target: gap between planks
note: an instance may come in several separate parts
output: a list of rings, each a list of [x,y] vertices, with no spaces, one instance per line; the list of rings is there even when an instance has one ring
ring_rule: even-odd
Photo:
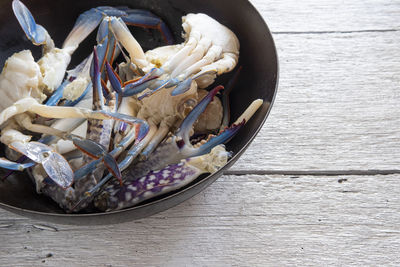
[[[296,35],[305,34],[343,34],[358,33],[362,33],[391,32],[396,32],[400,31],[400,29],[367,29],[363,30],[359,30],[341,31],[273,31],[270,33],[275,34],[292,34]]]
[[[329,176],[352,175],[364,175],[366,176],[383,175],[400,174],[400,170],[392,169],[394,170],[385,170],[371,169],[369,170],[233,170],[224,172],[224,175],[236,175],[240,176],[247,175],[285,175],[289,176],[291,175],[314,176]]]

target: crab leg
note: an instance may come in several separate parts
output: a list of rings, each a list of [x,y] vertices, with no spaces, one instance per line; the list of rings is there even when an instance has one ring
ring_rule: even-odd
[[[225,165],[229,156],[229,152],[226,152],[222,145],[216,147],[208,154],[201,156],[187,159],[175,164],[169,165],[160,170],[152,171],[138,179],[125,182],[123,186],[113,183],[107,186],[95,200],[95,206],[101,210],[108,211],[117,210],[134,206],[141,202],[169,192],[173,191],[191,183],[203,173],[213,173]]]
[[[76,118],[97,119],[101,120],[106,119],[114,119],[119,120],[125,122],[129,124],[133,124],[137,122],[137,119],[133,118],[133,117],[118,113],[100,110],[101,111],[94,111],[90,109],[85,108],[56,106],[48,106],[40,104],[34,99],[30,97],[26,97],[16,102],[11,106],[3,110],[0,114],[0,125],[15,115],[29,111],[39,115],[43,117],[60,119],[65,118]]]
[[[182,94],[189,90],[193,81],[203,76],[216,73],[214,72],[216,71],[209,71],[211,72],[207,72],[196,75],[192,77],[190,77],[178,83],[177,85],[171,93],[172,96],[176,96],[177,95]]]
[[[37,25],[31,13],[23,3],[18,0],[14,0],[12,4],[14,13],[28,39],[32,41],[34,45],[43,45],[43,56],[38,62],[43,78],[41,86],[47,91],[52,92],[61,85],[67,68],[70,62],[72,53],[74,52],[78,45],[77,43],[70,47],[63,49],[55,48],[53,41],[45,29],[41,25]]]
[[[149,62],[147,61],[143,50],[140,45],[137,41],[132,35],[127,27],[121,18],[111,17],[110,22],[113,33],[117,39],[128,52],[131,59],[133,63],[141,68],[145,68],[149,66]]]
[[[118,156],[122,151],[125,148],[133,141],[133,137],[136,135],[138,141],[140,141],[144,138],[150,138],[148,137],[143,137],[147,134],[148,128],[147,123],[140,120],[136,121],[142,125],[137,132],[135,128],[133,128],[134,131],[121,141],[121,142],[114,150],[110,152],[110,156],[114,158]],[[78,180],[83,177],[88,173],[94,170],[99,162],[100,161],[93,161],[77,171],[75,175]],[[98,79],[100,75],[98,63],[97,58],[97,53],[95,48],[94,53],[94,58],[93,62],[94,68],[94,74],[93,80]],[[97,98],[98,98],[101,92],[98,87],[93,91]],[[107,130],[111,135],[112,125],[108,127],[107,126]],[[102,134],[105,127],[103,124],[100,130]]]
[[[114,122],[113,120],[88,120],[87,138],[95,141],[99,143],[102,147],[108,148],[104,152],[104,157],[103,161],[105,165],[114,176],[121,180],[121,175],[114,157],[107,153],[110,143],[111,136]],[[111,98],[108,102],[108,106],[106,107],[104,106],[103,101],[104,98],[102,93],[101,86],[96,80],[100,80],[100,75],[101,77],[98,59],[97,50],[95,47],[94,51],[93,62],[92,61],[93,67],[92,79],[93,85],[93,109],[95,110],[99,109],[104,110],[111,110],[115,109],[116,102],[114,94],[110,93],[109,96]],[[97,182],[103,175],[104,169],[99,168],[91,174]],[[88,159],[85,160],[88,162]]]
[[[167,135],[170,131],[169,127],[166,125],[161,125],[157,130],[157,131],[152,139],[147,145],[144,149],[142,153],[140,155],[141,160],[146,160],[149,156],[163,140]]]
[[[143,137],[145,131],[146,133],[145,137],[141,139],[136,139],[138,140],[128,151],[127,156],[117,166],[122,170],[126,169],[140,153],[143,149],[150,141],[154,135],[157,127],[152,124],[149,129],[145,129],[141,128],[139,136]],[[75,207],[82,205],[80,204],[86,202],[90,199],[93,198],[100,188],[101,188],[108,182],[109,182],[112,177],[109,173],[95,186],[85,193],[85,196],[80,199],[75,205]]]
[[[36,164],[32,162],[26,163],[17,163],[9,160],[5,158],[1,157],[0,160],[0,168],[8,169],[9,170],[22,171],[35,165]]]
[[[50,147],[44,144],[37,142],[30,142],[26,143],[18,142],[12,142],[9,146],[13,149],[25,155],[37,163],[41,164],[48,175],[53,181],[63,188],[67,188],[70,187],[73,181],[73,172],[67,161],[58,153],[56,152]]]

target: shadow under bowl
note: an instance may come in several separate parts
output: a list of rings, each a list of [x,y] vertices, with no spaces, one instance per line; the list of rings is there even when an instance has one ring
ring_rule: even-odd
[[[47,197],[37,194],[31,181],[26,173],[15,173],[0,184],[0,207],[15,213],[36,219],[63,224],[106,224],[117,223],[146,217],[174,206],[186,200],[200,192],[222,175],[241,155],[258,133],[269,113],[276,93],[278,81],[278,62],[276,50],[270,31],[261,16],[247,0],[190,0],[139,0],[133,1],[125,0],[105,1],[83,0],[79,1],[61,0],[38,0],[32,1],[24,0],[24,4],[29,8],[38,23],[45,27],[54,40],[57,46],[61,46],[64,39],[72,28],[78,15],[91,8],[104,5],[117,6],[125,5],[131,8],[141,8],[150,10],[163,19],[171,29],[178,42],[182,42],[181,33],[181,17],[188,13],[204,13],[214,18],[231,29],[237,36],[241,44],[239,66],[243,67],[239,78],[230,96],[231,118],[236,119],[254,99],[260,98],[264,100],[264,104],[251,119],[226,146],[228,150],[233,152],[233,157],[229,160],[228,164],[214,174],[201,176],[192,183],[185,187],[160,197],[131,208],[107,213],[73,214],[65,214],[57,205]],[[0,1],[0,63],[4,61],[15,52],[30,48],[36,60],[40,57],[41,49],[32,45],[26,38],[13,14],[11,7],[11,1]],[[159,33],[136,28],[131,28],[135,36],[145,49],[149,49],[162,45],[162,39]],[[92,33],[80,46],[73,56],[71,66],[76,65],[92,51],[96,33]],[[223,75],[217,79],[216,84],[226,84],[232,73]]]

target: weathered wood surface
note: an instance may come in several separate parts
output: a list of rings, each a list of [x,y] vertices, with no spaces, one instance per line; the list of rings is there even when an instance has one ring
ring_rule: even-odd
[[[341,0],[337,1],[323,0],[319,1],[311,0],[304,0],[300,2],[296,0],[288,0],[284,1],[274,0],[250,0],[263,16],[272,31],[276,33],[319,33],[342,32],[387,31],[400,31],[400,25],[399,17],[400,17],[399,1],[394,0],[369,0],[361,1]]]
[[[293,1],[279,1],[251,0],[253,4],[258,8],[274,33],[280,59],[281,76],[278,95],[270,116],[256,140],[229,173],[238,175],[226,175],[196,197],[176,207],[146,219],[112,226],[67,226],[35,221],[0,210],[0,266],[280,266],[290,265],[309,266],[322,265],[357,266],[400,266],[400,199],[399,174],[381,175],[369,175],[375,173],[399,173],[400,153],[399,117],[400,91],[400,2],[387,0],[373,1]],[[335,173],[356,173],[365,175],[335,175]],[[274,172],[288,175],[267,175]],[[323,172],[334,176],[323,176]]]
[[[368,169],[399,170],[400,162],[400,88],[400,26],[400,1],[302,1],[300,6],[297,1],[266,1],[258,0],[252,2],[260,11],[274,34],[280,62],[280,81],[277,97],[270,116],[261,132],[245,154],[231,170],[272,170],[360,170]],[[254,159],[264,158],[262,162]]]
[[[400,32],[371,32],[359,33],[301,35],[285,34],[274,36],[280,57],[280,83],[277,96],[270,115],[263,129],[241,159],[235,165],[231,170],[304,170],[323,169],[336,170],[369,169],[399,169],[400,163],[400,46]]]
[[[15,216],[2,211],[0,222],[0,241],[2,245],[0,261],[7,266],[182,266],[264,266],[268,263],[272,266],[293,265],[304,266],[339,265],[343,266],[368,264],[373,266],[377,263],[395,266],[400,264],[398,253],[400,249],[400,188],[398,184],[400,175],[386,176],[295,177],[246,175],[248,176],[225,176],[199,195],[175,208],[143,220],[109,226],[80,226],[50,225]]]

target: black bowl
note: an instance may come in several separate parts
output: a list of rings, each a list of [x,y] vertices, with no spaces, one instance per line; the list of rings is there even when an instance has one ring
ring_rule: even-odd
[[[277,90],[278,78],[278,64],[275,46],[270,31],[260,15],[252,5],[246,0],[190,0],[149,0],[125,0],[105,1],[83,0],[79,1],[61,0],[37,0],[33,1],[23,0],[24,4],[30,9],[37,22],[46,28],[55,41],[56,45],[60,46],[80,13],[93,7],[105,5],[117,6],[124,5],[134,8],[142,8],[151,10],[162,18],[171,28],[178,42],[181,42],[181,17],[188,13],[204,13],[209,15],[230,28],[238,36],[241,45],[239,65],[243,67],[240,77],[230,97],[232,118],[237,118],[253,100],[260,98],[264,100],[263,106],[227,145],[227,149],[234,153],[227,165],[217,172],[211,175],[201,177],[186,187],[159,198],[125,210],[106,213],[76,214],[65,214],[56,204],[46,197],[36,194],[34,187],[27,175],[23,173],[15,173],[5,181],[0,183],[0,206],[10,211],[33,218],[65,224],[106,224],[126,221],[145,217],[167,209],[188,199],[201,191],[216,180],[240,157],[259,131],[268,115]],[[31,49],[36,58],[40,57],[40,48],[34,47],[25,37],[11,10],[11,1],[0,1],[0,63],[4,61],[15,52],[25,49]],[[139,29],[134,29],[136,36],[146,49],[160,45],[161,39],[159,34]],[[77,63],[90,53],[94,43],[93,33],[80,47],[74,54],[72,64]],[[217,82],[223,84],[233,75],[226,74],[221,76]]]

